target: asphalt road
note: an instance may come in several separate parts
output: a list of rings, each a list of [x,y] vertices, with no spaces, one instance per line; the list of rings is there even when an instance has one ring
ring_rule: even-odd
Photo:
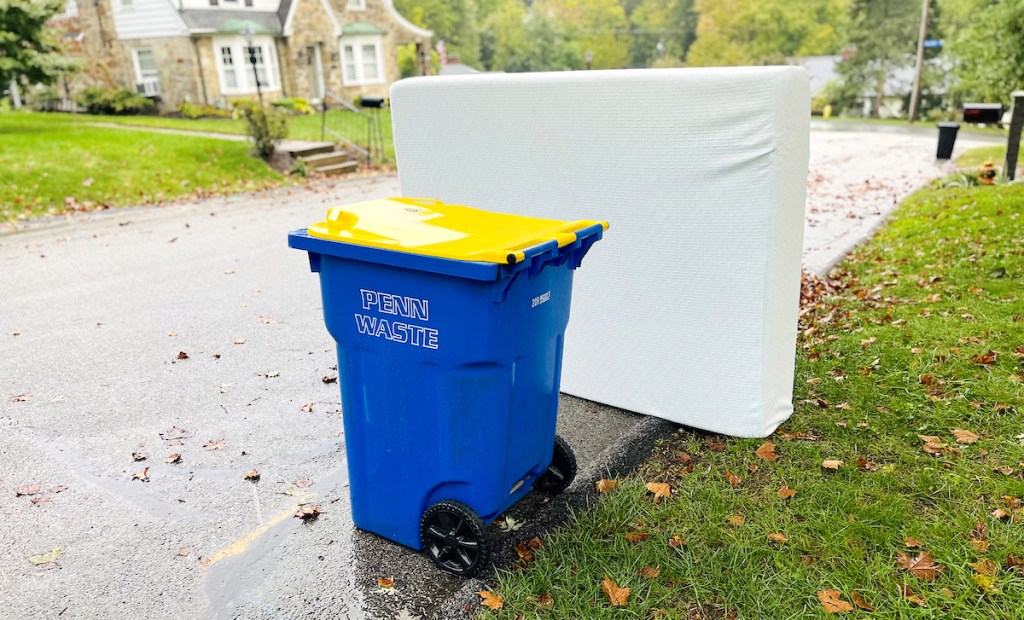
[[[350,520],[338,385],[321,379],[336,374],[336,357],[321,315],[317,277],[309,272],[305,254],[286,248],[285,232],[319,220],[330,205],[398,194],[395,177],[375,177],[153,208],[124,209],[34,224],[0,237],[0,599],[0,618],[394,618],[404,611],[426,618],[456,613],[463,581],[438,573],[422,556],[354,529]],[[821,270],[866,233],[914,186],[944,171],[931,160],[934,135],[813,132],[806,264]],[[603,467],[630,460],[606,450],[625,436],[654,428],[640,416],[564,396],[559,423],[586,471],[570,495],[579,502]],[[515,517],[526,524],[519,533],[494,532],[505,549],[566,511],[535,497],[512,509]],[[292,516],[301,502],[315,502],[324,514],[310,524]],[[29,558],[60,549],[54,564],[35,565]],[[395,577],[396,587],[388,593],[377,586],[378,577]],[[40,493],[16,496],[17,487],[38,484]],[[188,437],[170,442],[172,428],[186,429]],[[253,468],[261,475],[256,484],[242,479]],[[132,479],[148,467],[148,482]],[[164,462],[177,452],[181,463]]]

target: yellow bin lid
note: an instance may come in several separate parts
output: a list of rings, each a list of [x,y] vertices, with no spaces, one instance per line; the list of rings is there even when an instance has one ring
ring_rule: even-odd
[[[576,241],[576,231],[599,224],[607,230],[607,222],[581,220],[570,222],[496,213],[422,198],[387,198],[330,208],[326,220],[308,227],[308,236],[358,245],[455,260],[507,264],[513,255],[516,263],[525,259],[523,250],[555,240],[561,248]]]

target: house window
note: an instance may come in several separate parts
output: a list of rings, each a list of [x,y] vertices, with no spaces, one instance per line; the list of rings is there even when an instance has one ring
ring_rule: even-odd
[[[365,10],[366,6],[366,0],[349,0],[347,6],[348,9],[355,10]]]
[[[155,80],[159,75],[154,55],[151,49],[145,48],[138,48],[134,50],[135,69],[138,81]]]
[[[384,82],[384,75],[382,49],[382,39],[380,35],[361,35],[357,36],[347,36],[342,38],[343,82],[346,86],[353,86],[380,83]]]
[[[258,76],[260,89],[267,91],[281,90],[280,79],[273,38],[269,36],[256,36],[251,47],[244,37],[215,37],[214,46],[219,52],[216,56],[222,92],[226,95],[255,94],[257,89],[256,78]]]

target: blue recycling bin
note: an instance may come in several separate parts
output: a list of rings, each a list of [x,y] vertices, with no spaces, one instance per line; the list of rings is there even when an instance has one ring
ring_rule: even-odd
[[[307,251],[312,272],[319,272],[325,321],[337,350],[354,525],[428,554],[441,569],[459,575],[473,575],[485,565],[491,548],[485,526],[534,488],[560,493],[576,473],[571,447],[555,434],[564,333],[569,319],[573,272],[608,225],[598,221],[567,222],[493,213],[431,200],[391,198],[332,208],[323,223],[289,233],[289,247]]]

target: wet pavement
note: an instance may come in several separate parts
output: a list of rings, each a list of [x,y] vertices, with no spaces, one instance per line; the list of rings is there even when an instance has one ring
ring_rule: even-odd
[[[350,519],[338,386],[322,379],[336,374],[335,350],[323,325],[317,277],[309,272],[305,254],[286,248],[285,232],[320,219],[329,205],[397,194],[397,179],[387,175],[151,208],[126,209],[37,223],[0,238],[0,597],[2,618],[395,618],[403,611],[426,618],[462,616],[461,605],[479,583],[442,575],[421,555],[354,529]],[[805,247],[806,267],[821,270],[873,227],[910,189],[945,170],[933,161],[934,134],[814,130]],[[608,471],[628,470],[666,423],[563,396],[559,425],[577,454],[582,473],[567,495],[553,500],[531,496],[510,511],[524,528],[509,534],[492,525],[501,557],[508,558],[514,543],[540,532],[589,500],[592,481]],[[316,503],[324,514],[309,524],[293,516],[301,503]],[[35,565],[29,558],[59,549],[55,562]],[[378,577],[395,578],[391,592],[377,587]],[[39,492],[18,496],[14,489],[35,483]],[[258,483],[242,479],[250,469],[260,472]],[[958,151],[977,142],[960,136]],[[186,437],[175,439],[171,428],[186,429]],[[182,455],[179,463],[165,462],[172,453]]]

